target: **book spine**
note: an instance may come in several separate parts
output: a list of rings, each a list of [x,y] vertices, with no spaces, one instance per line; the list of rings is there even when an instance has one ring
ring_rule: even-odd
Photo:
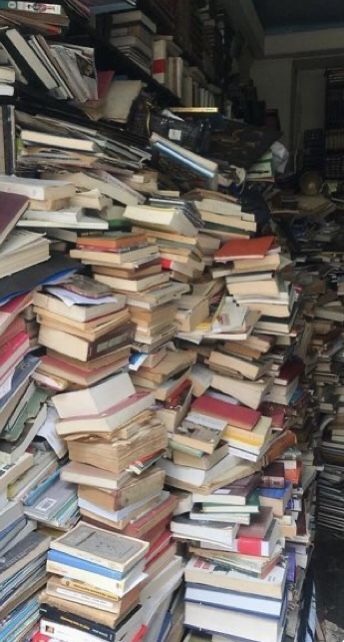
[[[62,15],[62,6],[59,4],[48,4],[44,3],[28,2],[12,0],[0,0],[0,9],[4,10],[8,10],[25,11],[35,14],[40,14]]]
[[[262,551],[261,540],[256,538],[250,537],[239,537],[236,541],[237,547],[237,551],[241,554],[245,555],[260,556],[262,555]]]
[[[153,45],[153,59],[152,74],[155,80],[161,83],[161,84],[165,84],[166,80],[167,68],[167,45],[165,40],[156,40]]]
[[[98,637],[98,638],[107,642],[116,642],[116,632],[105,626],[91,621],[79,616],[69,613],[65,613],[57,609],[46,604],[41,604],[40,608],[40,612],[44,619],[46,619],[60,625],[74,628],[84,633]]]
[[[88,350],[87,360],[105,355],[110,352],[125,345],[129,342],[131,337],[129,331],[128,333],[120,335],[117,334],[114,336],[106,338],[107,337],[102,337],[97,341],[90,344]]]

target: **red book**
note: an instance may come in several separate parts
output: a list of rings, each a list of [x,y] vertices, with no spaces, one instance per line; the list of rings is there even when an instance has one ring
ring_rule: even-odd
[[[162,269],[168,270],[172,269],[173,265],[173,263],[170,259],[166,259],[162,258],[160,261]]]
[[[28,333],[22,331],[13,337],[3,345],[1,346],[0,355],[0,378],[5,378],[8,373],[19,363],[26,353],[30,346]]]
[[[165,530],[156,541],[152,543],[145,557],[148,566],[151,563],[168,548],[172,536],[170,531]]]
[[[0,245],[2,244],[27,208],[29,202],[27,198],[24,196],[12,193],[0,192],[1,206],[0,229]]]
[[[146,625],[142,625],[140,629],[135,635],[132,639],[131,642],[143,642],[148,631],[149,630],[147,626]]]
[[[261,413],[257,410],[253,410],[243,406],[234,404],[217,399],[207,395],[203,395],[194,401],[192,405],[192,411],[225,420],[230,424],[236,427],[249,431],[254,428],[261,417]]]
[[[149,536],[153,528],[159,524],[164,519],[168,517],[169,522],[177,504],[177,497],[171,496],[137,520],[132,522],[123,530],[123,534],[140,539],[144,539],[146,541],[150,541]]]
[[[24,319],[20,317],[17,317],[0,337],[0,349],[7,343],[11,341],[17,334],[21,332],[25,332],[26,327]]]
[[[271,248],[275,240],[273,236],[264,237],[249,239],[233,239],[224,244],[215,254],[215,261],[223,262],[244,259],[261,259],[265,257]]]
[[[15,318],[32,302],[32,294],[31,292],[28,294],[24,294],[16,297],[4,305],[0,307],[0,335],[4,332]]]

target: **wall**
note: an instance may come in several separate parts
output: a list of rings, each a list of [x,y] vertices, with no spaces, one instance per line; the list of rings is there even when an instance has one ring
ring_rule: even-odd
[[[295,120],[295,135],[294,139],[296,148],[303,147],[303,134],[306,129],[320,128],[324,127],[325,117],[325,99],[326,91],[325,68],[301,70],[298,71],[297,82],[295,112],[294,118]]]
[[[251,70],[251,77],[257,89],[259,98],[265,101],[268,109],[278,109],[283,133],[282,141],[289,149],[292,141],[292,107],[293,85],[293,62],[292,58],[279,58],[277,59],[263,59],[254,61]]]

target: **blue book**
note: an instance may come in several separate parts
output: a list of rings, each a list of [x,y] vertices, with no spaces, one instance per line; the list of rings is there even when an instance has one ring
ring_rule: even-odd
[[[25,506],[33,506],[39,497],[59,479],[60,475],[60,468],[55,471],[46,479],[42,482],[35,488],[29,492],[24,502]]]
[[[15,370],[13,378],[11,384],[11,388],[9,392],[0,399],[0,410],[5,407],[7,403],[13,396],[18,389],[29,377],[39,364],[40,359],[31,355],[27,355],[18,365]]]
[[[112,579],[116,580],[120,580],[124,578],[125,574],[121,572],[113,570],[86,560],[75,557],[59,551],[53,550],[49,550],[48,555],[48,560],[72,567],[78,569],[90,572]]]
[[[258,490],[260,496],[265,497],[276,499],[283,499],[286,493],[289,491],[291,484],[290,482],[287,482],[284,487],[285,488],[259,488],[259,492]]]

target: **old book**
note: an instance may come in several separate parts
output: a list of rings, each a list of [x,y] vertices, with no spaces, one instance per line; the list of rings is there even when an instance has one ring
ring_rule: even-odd
[[[124,471],[118,475],[112,473],[90,465],[73,462],[69,462],[61,471],[61,479],[75,484],[86,485],[92,488],[97,488],[106,489],[112,491],[118,491],[123,488],[132,481],[132,477],[131,473]]]
[[[203,426],[192,425],[192,424],[186,421],[174,434],[171,440],[172,444],[176,443],[177,444],[188,446],[192,448],[197,449],[205,453],[212,454],[219,443],[221,438],[221,432],[217,432]]]
[[[93,342],[72,335],[66,332],[41,325],[39,332],[39,343],[44,346],[50,349],[72,357],[82,362],[86,362],[90,359],[106,355],[110,353],[117,348],[130,343],[130,332],[117,329]]]
[[[119,614],[125,612],[129,605],[131,606],[139,597],[141,587],[139,586],[132,589],[121,599],[107,591],[91,586],[79,581],[70,579],[66,577],[51,576],[46,587],[46,593],[50,596],[54,596],[64,601],[65,605],[71,602],[84,605],[104,612]]]
[[[28,205],[28,201],[26,197],[14,193],[0,192],[3,211],[0,224],[0,246],[11,231],[13,229],[20,218],[25,211]]]
[[[261,413],[257,410],[253,410],[249,408],[239,405],[205,394],[194,401],[192,405],[192,410],[197,413],[206,415],[207,416],[225,420],[229,424],[247,430],[251,430],[255,427],[261,416]]]
[[[229,374],[234,371],[253,381],[260,378],[269,371],[272,361],[267,360],[263,361],[254,360],[255,361],[242,358],[219,351],[214,351],[210,354],[209,363],[213,370],[217,370],[221,373],[224,373],[227,368],[229,373]]]
[[[239,524],[230,524],[223,522],[210,522],[205,519],[203,521],[193,520],[188,517],[181,516],[174,519],[171,523],[171,530],[175,537],[183,539],[183,537],[190,540],[212,542],[213,544],[222,545],[230,549],[234,546],[235,538],[239,528]]]
[[[256,577],[230,569],[224,572],[217,564],[210,564],[203,560],[194,557],[188,563],[185,570],[185,578],[187,582],[211,586],[214,588],[221,588],[226,590],[235,591],[246,594],[252,594],[279,599],[283,598],[286,580],[286,567],[277,566],[264,579]]]
[[[79,523],[76,527],[66,534],[51,543],[51,549],[67,554],[94,564],[106,567],[119,572],[123,575],[135,567],[135,566],[144,556],[148,548],[148,544],[139,540],[131,539],[123,535],[110,533],[83,523]]]
[[[130,346],[128,345],[113,351],[104,357],[100,357],[87,362],[81,362],[77,360],[68,359],[66,355],[59,354],[52,351],[46,355],[43,356],[38,367],[33,376],[35,380],[40,381],[40,377],[51,377],[59,379],[66,384],[61,388],[64,390],[71,387],[76,384],[82,387],[88,387],[119,371],[124,367],[128,365],[130,353]]]
[[[272,422],[271,418],[262,416],[251,432],[234,426],[228,425],[223,434],[223,439],[227,441],[230,446],[246,449],[255,448],[259,450],[264,445],[271,435],[272,429]]]
[[[93,464],[96,456],[99,463],[99,467],[118,475],[130,465],[134,465],[136,461],[154,456],[160,455],[166,449],[167,441],[165,428],[161,426],[148,426],[146,429],[140,430],[139,434],[135,437],[118,442],[114,441],[113,443],[102,442],[93,443],[91,447],[88,440],[68,441],[69,452],[71,461],[89,464]]]
[[[259,485],[260,479],[260,473],[258,473],[246,477],[226,486],[222,487],[210,494],[193,493],[193,501],[196,503],[202,503],[212,505],[226,505],[238,507],[242,507],[246,506],[249,499]]]
[[[67,198],[73,196],[75,193],[75,187],[70,183],[66,181],[33,179],[23,178],[15,176],[0,176],[0,188],[3,192],[7,192],[24,196],[29,199],[43,200],[48,199],[54,199]]]
[[[178,208],[161,208],[141,205],[136,207],[128,206],[124,214],[124,218],[130,220],[136,225],[145,225],[150,228],[171,232],[171,231],[186,236],[193,236],[197,233],[197,229],[187,217]]]
[[[225,608],[202,603],[202,604],[186,601],[185,622],[187,626],[196,627],[204,631],[209,631],[209,622],[212,622],[211,630],[226,639],[227,635],[231,635],[237,637],[241,635],[244,628],[248,627],[251,633],[250,634],[254,642],[265,642],[267,638],[272,642],[278,642],[285,626],[285,621],[286,607],[283,608],[281,616],[277,619],[259,614],[232,610]]]
[[[115,511],[140,501],[146,497],[162,491],[164,480],[164,473],[160,470],[154,470],[136,479],[131,479],[127,485],[117,491],[106,490],[100,487],[95,488],[90,485],[79,485],[78,490],[78,495],[81,499],[94,504],[105,510],[111,511]]]
[[[228,445],[220,442],[218,446],[212,454],[203,454],[199,457],[195,455],[176,450],[173,451],[173,462],[178,465],[185,466],[197,469],[204,470],[208,470],[214,466],[225,457],[228,453]]]
[[[216,252],[215,257],[215,261],[224,261],[222,262],[247,259],[252,260],[250,259],[256,260],[263,259],[268,253],[274,242],[274,236],[266,236],[268,237],[263,237],[251,239],[232,240],[225,243],[221,249]]]
[[[154,400],[154,396],[144,390],[133,394],[115,404],[101,413],[97,412],[89,415],[71,416],[58,422],[56,428],[59,435],[64,436],[76,434],[95,433],[112,433],[129,421],[141,412],[151,407]]]
[[[94,299],[93,304],[89,302],[83,304],[78,303],[75,296],[76,303],[68,306],[63,300],[68,301],[73,301],[72,295],[68,295],[64,288],[57,286],[49,288],[46,292],[35,292],[33,299],[34,305],[45,310],[69,319],[73,319],[82,323],[96,319],[118,311],[124,308],[125,304],[125,297],[121,295],[111,296],[109,301],[103,303]]]
[[[83,339],[92,343],[98,341],[101,337],[106,337],[117,330],[119,334],[126,328],[130,326],[130,314],[128,308],[124,308],[115,313],[106,315],[85,323],[79,322],[71,319],[67,319],[61,316],[43,309],[35,306],[34,310],[37,315],[37,323],[53,330],[62,330],[73,336]]]
[[[63,419],[75,416],[75,409],[78,408],[80,413],[79,416],[83,416],[100,414],[108,409],[109,405],[113,406],[134,394],[135,394],[135,389],[128,374],[120,374],[110,378],[99,384],[84,391],[76,391],[54,396],[52,400],[58,413],[60,418]]]
[[[257,381],[253,382],[222,376],[214,373],[212,381],[212,386],[216,389],[224,393],[234,397],[252,409],[257,409],[259,406],[262,400],[272,385],[272,380],[268,378],[263,378]]]

